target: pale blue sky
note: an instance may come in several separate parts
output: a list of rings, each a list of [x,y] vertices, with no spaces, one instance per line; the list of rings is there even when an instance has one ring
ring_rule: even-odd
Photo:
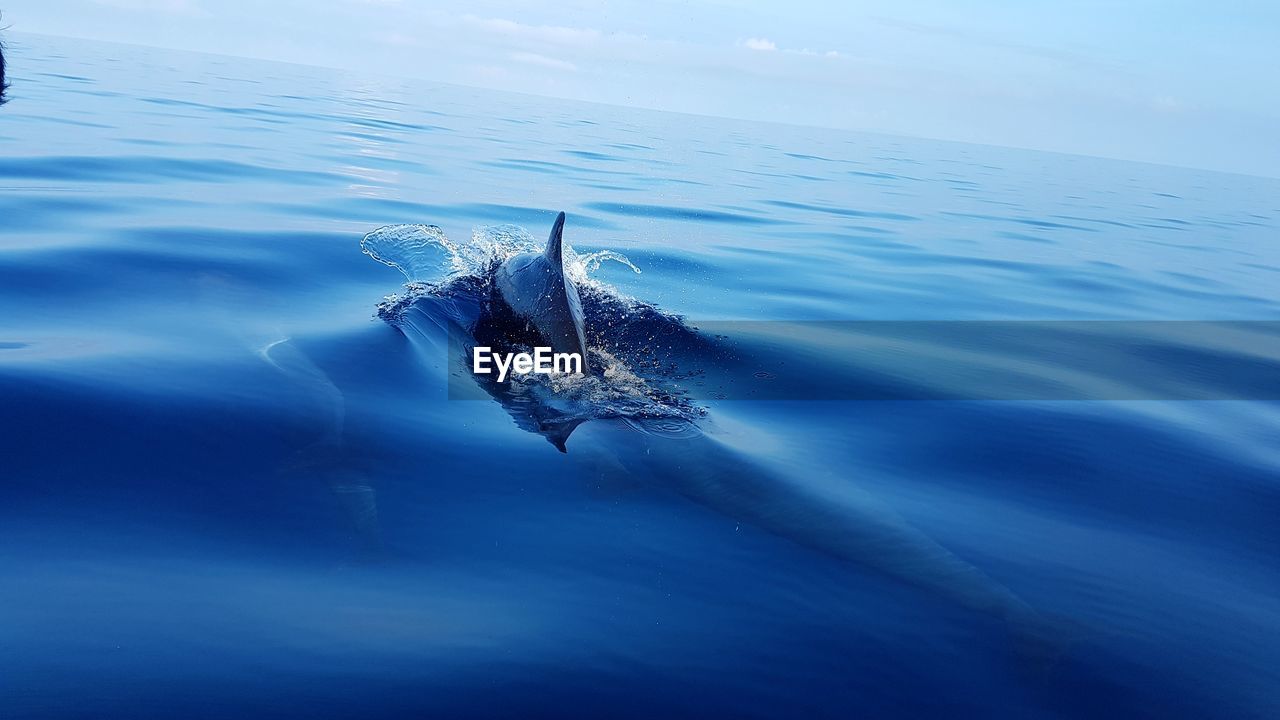
[[[11,29],[297,62],[623,105],[1016,146],[1280,176],[1280,3],[1155,0],[1048,2],[1028,0],[821,1],[704,0],[700,2],[535,2],[370,0],[0,0],[5,22]]]

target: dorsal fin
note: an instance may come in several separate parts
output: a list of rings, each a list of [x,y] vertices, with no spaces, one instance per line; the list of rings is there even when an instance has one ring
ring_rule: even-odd
[[[544,256],[558,268],[563,267],[562,262],[562,239],[563,228],[566,217],[563,211],[558,214],[551,230]]]

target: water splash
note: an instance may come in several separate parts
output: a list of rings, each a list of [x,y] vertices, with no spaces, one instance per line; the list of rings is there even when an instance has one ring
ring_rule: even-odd
[[[635,265],[623,254],[610,250],[603,250],[581,255],[575,254],[570,247],[570,257],[572,262],[569,268],[570,277],[576,280],[587,279],[588,275],[598,270],[605,261],[613,261],[624,265],[632,270],[637,274],[642,274],[640,268]]]
[[[392,225],[379,228],[365,235],[361,241],[362,252],[379,262],[399,270],[410,283],[439,279],[454,271],[459,255],[458,248],[450,242],[441,228],[433,225]]]
[[[474,229],[469,243],[456,243],[450,240],[441,228],[435,225],[401,224],[381,227],[365,235],[361,242],[361,250],[375,260],[399,270],[409,282],[437,282],[453,276],[486,274],[496,264],[516,254],[541,251],[544,244],[522,227],[514,225],[482,226]],[[566,269],[572,279],[584,282],[607,261],[621,263],[638,274],[642,271],[624,255],[610,249],[579,254],[566,242]]]

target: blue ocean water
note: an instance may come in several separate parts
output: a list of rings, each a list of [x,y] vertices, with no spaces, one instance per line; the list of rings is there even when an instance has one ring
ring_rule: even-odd
[[[820,323],[799,334],[787,321],[1273,321],[1280,318],[1280,181],[1062,155],[624,109],[278,64],[16,34],[9,38],[13,101],[0,111],[0,717],[1147,717],[1273,717],[1280,711],[1279,406],[1266,399],[1187,401],[1243,357],[1268,376],[1280,363],[1264,336],[1209,343],[1203,374],[1179,371],[1169,400],[996,400],[820,401],[826,377],[871,381],[883,371],[843,359]],[[502,397],[451,375],[448,332],[472,311],[488,260],[544,237],[557,210],[566,211],[596,334],[661,345],[710,374],[717,358],[688,349],[791,329],[784,342],[813,384],[793,399],[666,395],[655,387],[692,390],[701,376],[664,375],[612,346],[612,376],[567,411],[543,399]],[[1049,373],[1054,356],[1016,357],[997,345],[946,356],[948,362]],[[1104,376],[1111,397],[1130,398],[1170,354]],[[367,235],[410,276],[369,257]],[[563,454],[546,440],[569,431]]]

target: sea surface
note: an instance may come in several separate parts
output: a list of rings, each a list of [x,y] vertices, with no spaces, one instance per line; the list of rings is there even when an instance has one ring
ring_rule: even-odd
[[[802,717],[1269,718],[1280,716],[1280,351],[1280,180],[1071,156],[778,125],[627,109],[298,66],[10,33],[11,102],[0,110],[0,718]],[[598,375],[585,387],[532,386],[517,397],[457,370],[458,340],[474,342],[494,262],[539,245],[563,209]]]

